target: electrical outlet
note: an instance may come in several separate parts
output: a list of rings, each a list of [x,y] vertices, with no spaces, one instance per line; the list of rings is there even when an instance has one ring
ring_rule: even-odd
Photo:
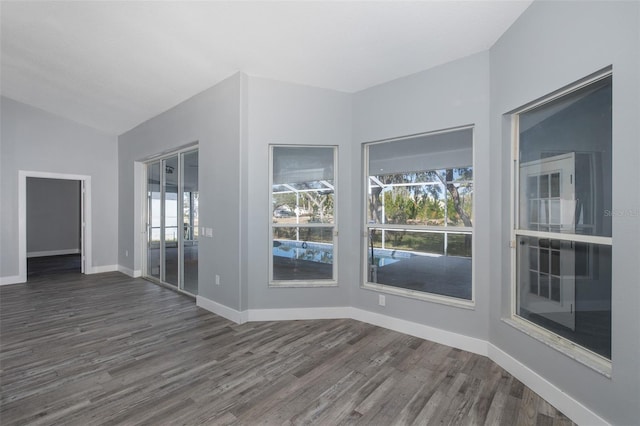
[[[129,250],[125,250],[125,257],[128,257],[129,256],[128,251]]]
[[[380,306],[386,306],[386,299],[385,295],[379,295],[379,302],[378,302]]]
[[[216,285],[220,285],[220,277],[219,275],[215,275],[215,283]]]

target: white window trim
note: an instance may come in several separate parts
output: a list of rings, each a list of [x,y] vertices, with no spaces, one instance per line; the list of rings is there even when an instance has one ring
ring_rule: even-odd
[[[361,274],[360,287],[368,290],[436,303],[453,307],[474,310],[476,305],[475,299],[476,293],[475,285],[476,268],[474,255],[476,244],[474,236],[476,209],[472,210],[472,227],[439,227],[415,225],[375,224],[375,229],[400,230],[417,229],[432,232],[463,233],[472,235],[472,259],[471,300],[402,288],[368,281],[368,245],[369,227],[367,221],[367,214],[368,192],[365,186],[362,195],[362,220],[363,226],[361,238]],[[369,183],[369,146],[390,142],[395,142],[425,136],[430,136],[468,129],[472,129],[472,167],[474,171],[474,180],[459,183],[473,183],[475,195],[476,146],[475,141],[475,125],[471,124],[450,128],[399,137],[367,142],[363,143],[362,155],[363,161],[363,181],[368,187]]]
[[[268,185],[269,207],[269,240],[268,263],[268,286],[271,288],[302,288],[325,287],[338,287],[338,281],[338,212],[338,145],[311,145],[289,144],[269,144],[269,174]],[[279,227],[292,227],[292,224],[273,225],[271,206],[272,208],[273,181],[273,152],[276,147],[299,148],[333,148],[333,160],[334,174],[333,191],[334,197],[333,213],[334,219],[331,225],[326,224],[314,223],[299,224],[298,226],[308,228],[333,228],[333,246],[332,279],[318,280],[273,280],[273,255],[272,251],[273,243],[273,229]]]
[[[592,236],[577,234],[568,234],[525,230],[518,228],[519,208],[519,125],[519,115],[572,93],[598,81],[612,76],[612,69],[606,69],[537,100],[509,113],[511,120],[511,141],[510,200],[510,214],[511,218],[510,233],[510,263],[511,269],[510,292],[510,312],[508,317],[503,317],[502,321],[511,326],[550,347],[605,376],[611,379],[612,361],[549,330],[517,315],[517,236],[527,236],[612,246],[612,237]]]

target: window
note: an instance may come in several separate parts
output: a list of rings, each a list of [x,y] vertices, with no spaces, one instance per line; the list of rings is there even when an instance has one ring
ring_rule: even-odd
[[[548,98],[515,114],[513,119],[516,130],[514,187],[515,295],[515,317],[526,325],[561,338],[561,344],[585,354],[611,360],[611,281],[612,177],[612,76],[605,73],[564,91],[558,96]]]
[[[472,273],[473,188],[473,128],[467,127],[454,130],[433,133],[364,145],[366,202],[364,261],[365,287],[415,297],[471,305],[473,300]]]
[[[337,148],[324,146],[271,146],[271,232],[270,285],[283,286],[336,285],[336,211],[336,189],[335,169]]]

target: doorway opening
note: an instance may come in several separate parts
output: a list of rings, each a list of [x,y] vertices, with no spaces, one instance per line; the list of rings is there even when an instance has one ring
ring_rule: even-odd
[[[19,233],[19,282],[26,282],[29,276],[39,275],[64,271],[73,271],[87,274],[92,272],[91,239],[91,176],[31,171],[19,171],[19,196],[18,211]]]
[[[81,181],[75,180],[27,177],[27,280],[45,275],[65,273],[82,273],[81,206],[82,186]]]

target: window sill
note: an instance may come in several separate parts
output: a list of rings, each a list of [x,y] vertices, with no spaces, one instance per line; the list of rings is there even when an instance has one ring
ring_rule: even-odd
[[[464,309],[475,310],[475,301],[457,298],[412,290],[405,289],[377,283],[366,282],[360,286],[362,288],[409,298],[441,304]]]
[[[564,355],[585,366],[610,379],[612,370],[612,363],[611,361],[580,346],[573,343],[566,339],[517,316],[509,318],[502,318],[503,322],[523,333],[556,350]]]

